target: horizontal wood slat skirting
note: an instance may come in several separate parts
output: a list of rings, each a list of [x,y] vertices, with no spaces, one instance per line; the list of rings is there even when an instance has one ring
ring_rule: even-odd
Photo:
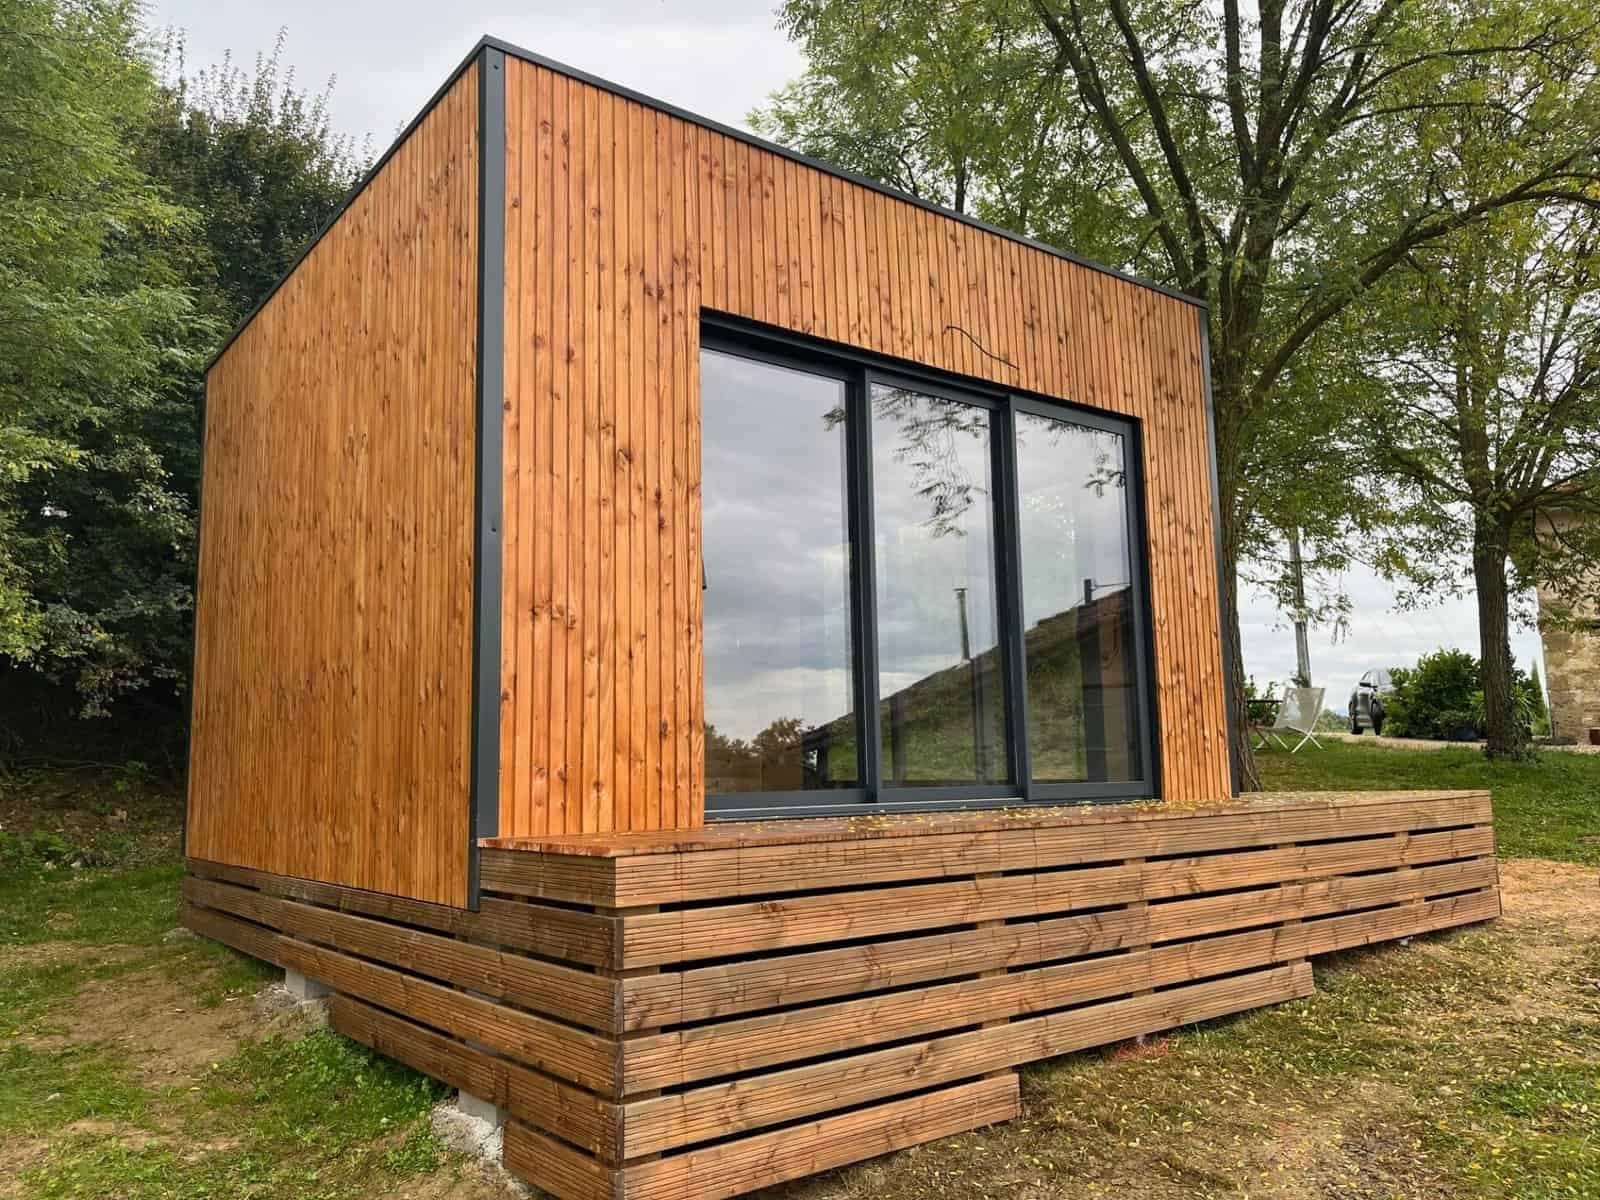
[[[698,901],[875,883],[1014,871],[1266,847],[1286,847],[1281,856],[1313,859],[1320,849],[1295,843],[1467,826],[1482,820],[1484,792],[1342,793],[1338,795],[1259,793],[1245,801],[1207,807],[1149,804],[917,815],[906,821],[879,816],[718,824],[699,830],[642,835],[484,839],[480,865],[487,890],[566,902],[621,907]]]
[[[1269,799],[1212,811],[1118,809],[1040,817],[1010,828],[1004,816],[911,832],[919,818],[881,819],[870,835],[831,837],[833,827],[813,829],[814,842],[752,824],[684,849],[620,845],[616,854],[499,849],[485,854],[486,901],[479,914],[190,860],[183,919],[192,929],[331,985],[333,1028],[441,1080],[493,1101],[509,1114],[503,1153],[509,1169],[564,1200],[730,1196],[929,1139],[1006,1120],[1017,1113],[1017,1065],[1304,996],[1313,991],[1310,956],[1494,918],[1501,910],[1488,794],[1443,792]],[[828,864],[804,880],[790,863]],[[771,892],[757,890],[760,870],[770,870]]]

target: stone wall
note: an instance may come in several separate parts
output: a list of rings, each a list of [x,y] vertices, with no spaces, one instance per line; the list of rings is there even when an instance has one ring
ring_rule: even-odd
[[[1589,618],[1588,627],[1574,631],[1550,627],[1541,618],[1541,631],[1553,734],[1559,740],[1588,741],[1588,729],[1600,727],[1600,603],[1594,603],[1579,615]],[[1555,597],[1540,588],[1539,595],[1541,617],[1555,605]],[[1591,596],[1600,596],[1600,577],[1589,590]]]

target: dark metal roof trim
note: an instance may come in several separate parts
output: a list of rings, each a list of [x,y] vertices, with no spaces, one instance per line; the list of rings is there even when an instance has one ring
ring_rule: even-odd
[[[855,172],[819,160],[750,133],[678,107],[493,36],[485,35],[355,186],[260,302],[243,318],[205,365],[207,372],[273,296],[344,212],[484,49],[491,48],[652,109],[919,208],[1103,274],[1205,309],[1206,302],[1172,287],[1145,279],[964,214],[959,213]]]
[[[860,174],[827,163],[758,136],[689,111],[487,34],[483,41],[510,55],[685,121],[939,215],[1135,285],[1205,309],[1206,302],[1167,285],[1147,280],[933,203]]]

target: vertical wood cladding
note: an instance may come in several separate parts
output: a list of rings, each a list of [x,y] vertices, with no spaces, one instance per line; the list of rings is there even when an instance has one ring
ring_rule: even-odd
[[[474,491],[478,82],[474,64],[426,116],[219,360],[209,373],[187,850],[204,859],[447,904],[465,903],[467,878]]]
[[[699,320],[704,308],[1139,419],[1143,440],[1162,795],[1173,802],[1213,800],[1230,794],[1201,342],[1196,310],[1186,303],[896,199],[522,60],[508,59],[505,589],[503,610],[501,828],[506,836],[692,827],[704,819],[699,520]]]

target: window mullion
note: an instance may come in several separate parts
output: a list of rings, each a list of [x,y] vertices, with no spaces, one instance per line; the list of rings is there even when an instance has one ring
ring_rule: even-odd
[[[1142,430],[1129,422],[1124,431],[1129,476],[1125,488],[1126,518],[1131,543],[1130,554],[1132,595],[1135,617],[1133,632],[1135,667],[1136,701],[1140,724],[1139,756],[1141,761],[1141,778],[1154,795],[1159,795],[1158,772],[1155,751],[1158,727],[1158,714],[1154,689],[1152,612],[1148,601],[1150,545],[1144,491],[1144,448]]]
[[[1032,800],[1026,667],[1025,625],[1022,599],[1019,503],[1015,454],[1015,426],[1012,407],[1009,402],[996,413],[994,436],[994,474],[996,481],[996,518],[1001,615],[1000,644],[1004,651],[1003,674],[1010,748],[1010,766],[1018,793],[1026,800]]]
[[[847,400],[851,496],[851,527],[854,550],[854,596],[857,616],[853,650],[857,681],[859,778],[872,803],[879,801],[882,789],[880,753],[881,740],[879,698],[875,547],[874,543],[870,387],[866,370],[855,371]]]

